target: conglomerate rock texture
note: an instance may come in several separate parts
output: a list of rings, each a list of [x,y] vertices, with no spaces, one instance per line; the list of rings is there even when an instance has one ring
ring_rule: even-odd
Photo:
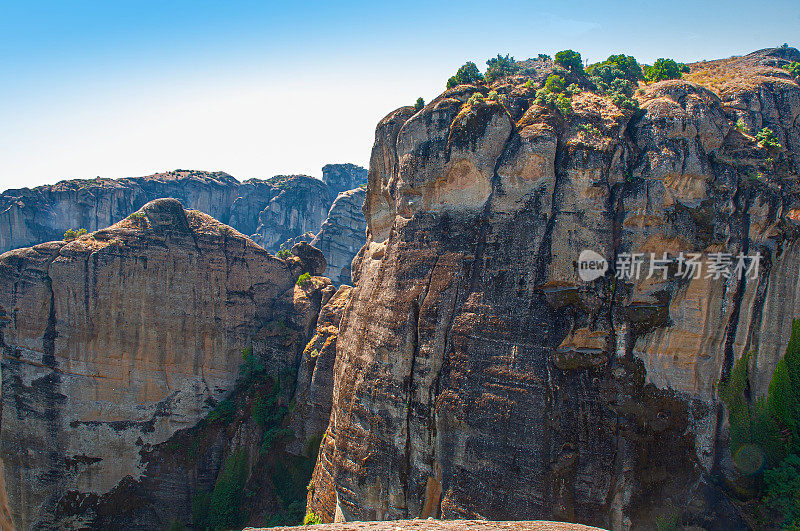
[[[223,172],[179,170],[142,177],[62,181],[55,185],[9,190],[0,194],[0,252],[54,240],[61,239],[67,229],[99,230],[119,221],[154,199],[168,197],[177,199],[187,208],[199,210],[235,228],[269,250],[277,251],[281,243],[309,231],[318,232],[333,202],[343,185],[355,188],[366,180],[366,170],[351,164],[334,164],[323,167],[323,181],[306,176],[279,176],[266,180],[252,179],[242,182]]]
[[[303,287],[295,285],[300,273],[324,271],[324,259],[316,249],[280,260],[233,229],[198,211],[185,211],[176,199],[161,199],[149,203],[132,216],[112,226],[69,241],[50,242],[0,255],[0,338],[2,389],[2,415],[0,423],[0,456],[5,483],[2,500],[18,529],[98,526],[97,517],[127,529],[170,525],[156,517],[173,509],[191,513],[191,488],[198,480],[197,466],[205,468],[212,481],[220,459],[203,462],[175,477],[153,472],[148,453],[178,431],[192,427],[235,387],[243,350],[249,347],[264,361],[271,375],[299,366],[302,350],[313,331],[321,307],[336,291],[325,278]],[[145,485],[162,504],[130,521],[111,518],[137,505],[136,496],[128,495]],[[234,442],[222,436],[217,445],[235,446]]]
[[[657,519],[677,517],[682,524],[731,530],[744,525],[716,481],[730,465],[725,416],[715,385],[743,353],[753,350],[753,394],[762,395],[786,344],[792,319],[800,314],[800,245],[796,220],[800,219],[800,87],[780,66],[800,58],[794,48],[761,51],[720,64],[697,64],[686,79],[647,84],[636,96],[643,112],[625,112],[589,88],[573,96],[571,115],[534,103],[535,91],[549,72],[539,71],[532,88],[524,76],[502,80],[490,87],[462,85],[447,91],[418,112],[409,106],[390,113],[377,127],[364,210],[368,225],[368,241],[353,262],[354,287],[339,328],[331,418],[314,473],[308,508],[328,521],[421,518],[549,519],[580,522],[616,529],[654,529]],[[679,252],[762,254],[761,268],[756,278],[681,278],[675,274]],[[593,249],[614,266],[623,253],[646,253],[645,274],[651,252],[669,259],[670,274],[614,279],[613,271],[589,283],[579,279],[576,262],[583,249]],[[770,127],[782,147],[761,146],[751,134]],[[498,91],[495,100],[468,101],[474,92]],[[751,133],[736,129],[741,120]]]

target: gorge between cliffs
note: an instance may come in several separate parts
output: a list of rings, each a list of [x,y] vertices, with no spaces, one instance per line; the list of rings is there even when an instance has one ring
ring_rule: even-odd
[[[180,170],[138,179],[75,181],[0,196],[0,382],[0,523],[4,529],[220,529],[295,525],[311,516],[324,523],[381,520],[555,520],[615,529],[752,529],[773,526],[755,509],[762,472],[744,467],[737,404],[749,411],[769,399],[777,367],[789,363],[794,319],[800,317],[800,86],[784,67],[800,61],[800,52],[786,46],[687,66],[682,78],[637,83],[628,100],[616,99],[598,80],[541,56],[496,79],[455,84],[427,105],[400,107],[378,122],[368,172],[353,165],[326,165],[323,180],[295,175],[240,182],[227,174]],[[756,276],[675,276],[681,253],[761,256]],[[665,275],[619,276],[614,268],[622,255],[663,256]],[[578,258],[589,249],[611,268],[588,282],[579,275]],[[65,229],[82,227],[88,231],[60,239]]]

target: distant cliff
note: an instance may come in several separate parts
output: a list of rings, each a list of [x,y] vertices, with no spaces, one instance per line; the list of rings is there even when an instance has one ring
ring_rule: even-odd
[[[123,219],[146,203],[155,199],[169,197],[177,199],[187,208],[198,210],[232,226],[268,250],[277,251],[282,242],[307,232],[315,233],[320,229],[337,194],[366,182],[366,169],[350,164],[336,164],[323,167],[323,181],[305,176],[279,176],[266,180],[252,179],[242,182],[223,172],[180,170],[143,177],[62,181],[54,185],[8,190],[0,195],[0,252],[63,238],[65,230],[83,228],[91,232],[103,228]]]
[[[717,389],[738,358],[752,350],[749,394],[762,397],[788,340],[792,319],[800,315],[800,87],[781,66],[800,59],[794,48],[762,50],[744,57],[693,65],[687,78],[640,85],[630,100],[601,94],[591,80],[540,60],[524,74],[452,88],[419,110],[407,106],[390,113],[377,126],[365,205],[369,239],[353,263],[354,288],[340,325],[334,376],[333,410],[317,463],[308,507],[326,521],[423,518],[551,519],[581,522],[617,529],[653,529],[666,519],[701,528],[746,528],[723,485],[738,481],[729,449],[727,417]],[[676,277],[679,253],[762,255],[763,264],[756,277]],[[605,275],[583,281],[577,263],[582,250],[592,250],[611,266]],[[640,276],[613,278],[631,252],[647,258]],[[663,260],[670,276],[647,274],[653,257]],[[558,71],[566,83],[546,86],[545,80]]]
[[[340,193],[332,205],[325,221],[310,244],[321,250],[326,257],[328,264],[326,274],[335,284],[351,284],[351,262],[366,241],[366,221],[362,210],[367,190],[359,188]]]

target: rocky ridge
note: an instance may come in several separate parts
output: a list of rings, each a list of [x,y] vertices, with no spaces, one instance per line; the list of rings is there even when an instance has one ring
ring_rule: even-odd
[[[266,180],[252,179],[242,182],[223,172],[180,170],[141,177],[63,181],[51,186],[10,190],[0,193],[0,252],[62,238],[66,230],[82,228],[91,231],[102,229],[125,218],[149,201],[164,197],[176,198],[186,207],[204,212],[249,236],[257,243],[274,252],[287,240],[309,231],[317,232],[326,218],[334,199],[345,187],[354,188],[366,181],[366,170],[350,163],[324,166],[322,181],[306,176],[279,176]]]

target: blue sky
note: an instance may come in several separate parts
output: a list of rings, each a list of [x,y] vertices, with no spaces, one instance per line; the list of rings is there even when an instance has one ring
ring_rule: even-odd
[[[67,178],[125,177],[178,168],[226,171],[241,179],[299,172],[319,176],[321,166],[330,162],[367,163],[377,121],[387,113],[422,96],[428,101],[440,93],[447,78],[468,59],[483,67],[486,59],[501,51],[521,59],[572,47],[592,62],[614,53],[629,53],[646,63],[663,56],[688,61],[725,57],[783,43],[800,44],[800,3],[796,1],[750,2],[468,2],[302,2],[97,2],[0,2],[0,189],[34,186]]]

